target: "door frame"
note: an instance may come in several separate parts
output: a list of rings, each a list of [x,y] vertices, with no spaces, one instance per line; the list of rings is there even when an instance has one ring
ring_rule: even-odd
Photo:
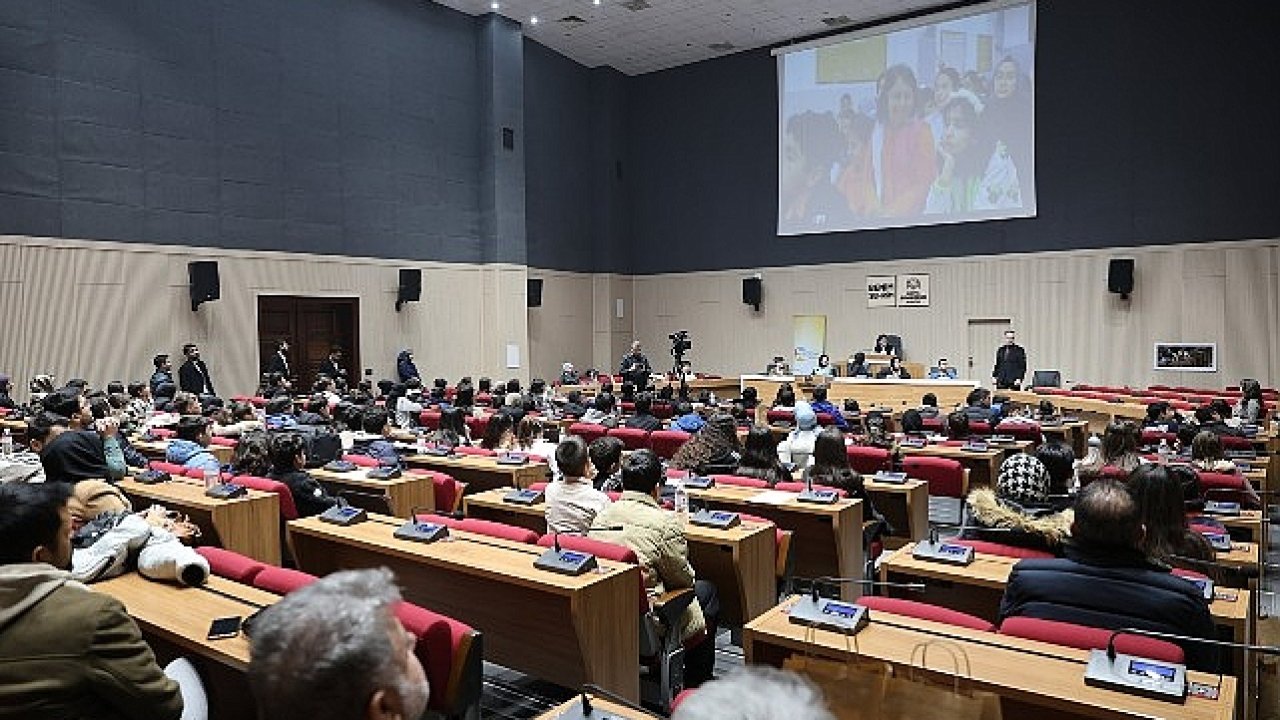
[[[266,298],[287,298],[305,301],[322,301],[337,302],[350,305],[352,337],[350,352],[346,360],[350,375],[348,379],[349,387],[353,387],[364,378],[361,364],[360,296],[337,292],[325,292],[302,294],[290,292],[254,292],[255,327],[255,340],[259,349],[256,377],[260,375],[265,359],[261,354],[262,345],[258,323],[261,310],[261,299]],[[312,389],[308,386],[295,388],[295,394],[310,395]],[[291,340],[291,347],[299,347],[296,337]],[[295,372],[301,385],[302,376],[300,372]],[[300,358],[295,354],[291,361],[296,363]]]
[[[970,374],[970,378],[985,386],[990,379],[990,375],[986,371],[976,372],[978,366],[976,348],[968,347],[971,337],[970,331],[974,325],[986,325],[1005,324],[1016,330],[1016,321],[1014,317],[1010,315],[987,315],[965,316],[966,369]],[[971,358],[974,364],[970,364]]]

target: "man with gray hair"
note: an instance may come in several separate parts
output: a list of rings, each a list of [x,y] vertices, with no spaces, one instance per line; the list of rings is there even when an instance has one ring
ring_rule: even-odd
[[[834,720],[820,691],[802,676],[790,672],[764,666],[749,666],[726,677],[704,684],[683,701],[672,716],[672,720]]]
[[[415,639],[397,620],[393,609],[401,599],[392,573],[386,568],[337,572],[291,593],[262,613],[252,630],[249,676],[260,717],[281,720],[418,720],[427,708],[430,690],[423,668],[414,653]]]

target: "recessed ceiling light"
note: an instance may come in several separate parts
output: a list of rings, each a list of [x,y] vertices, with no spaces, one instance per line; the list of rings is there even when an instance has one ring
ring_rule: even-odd
[[[539,21],[537,16],[536,15],[530,17],[530,21],[531,25],[537,25]]]
[[[596,6],[600,6],[601,4],[601,0],[593,0],[593,5]]]
[[[490,4],[490,8],[491,10],[496,11],[500,9],[500,3],[498,2],[491,2]]]

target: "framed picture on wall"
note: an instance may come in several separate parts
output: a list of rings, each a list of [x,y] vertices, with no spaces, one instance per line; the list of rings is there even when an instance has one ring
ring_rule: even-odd
[[[1153,369],[1161,371],[1202,372],[1217,372],[1216,343],[1175,343],[1155,342],[1153,352]]]

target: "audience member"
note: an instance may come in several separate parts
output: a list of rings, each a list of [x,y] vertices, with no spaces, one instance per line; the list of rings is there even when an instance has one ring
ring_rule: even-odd
[[[810,463],[818,433],[817,415],[807,403],[800,403],[795,409],[796,426],[778,446],[777,451],[779,460],[784,464],[799,468],[807,467]]]
[[[404,385],[404,395],[396,398],[395,407],[395,421],[398,428],[408,430],[417,427],[419,415],[423,410],[421,382],[418,378],[410,378]]]
[[[360,412],[362,432],[353,437],[352,450],[354,454],[364,455],[376,459],[381,467],[400,469],[401,462],[393,444],[388,440],[391,430],[386,410],[378,407],[367,407]]]
[[[671,466],[683,470],[689,470],[701,475],[732,473],[740,461],[742,448],[737,436],[736,425],[731,415],[717,414],[707,421],[706,425],[679,448],[671,460]]]
[[[1126,475],[1136,469],[1143,461],[1138,453],[1141,432],[1130,422],[1116,421],[1109,424],[1104,431],[1100,453],[1088,459],[1079,466],[1078,473],[1082,478],[1096,477],[1104,474],[1104,468],[1110,467]]]
[[[1150,561],[1140,547],[1145,534],[1136,502],[1121,484],[1105,479],[1086,485],[1076,503],[1071,542],[1064,547],[1065,558],[1023,560],[1016,564],[1009,578],[998,617],[1026,616],[1112,629],[1129,627],[1209,639],[1218,637],[1207,604],[1195,585],[1170,574],[1167,566]],[[1209,671],[1219,670],[1216,652],[1208,646],[1186,642],[1184,650],[1191,668]]]
[[[268,477],[283,483],[289,488],[299,515],[305,517],[319,514],[339,503],[336,498],[328,494],[324,487],[305,471],[306,461],[305,449],[307,445],[301,435],[291,432],[283,432],[276,435],[270,439],[270,450],[271,470]]]
[[[234,449],[231,464],[231,471],[236,475],[246,475],[258,477],[266,477],[271,471],[270,442],[266,432],[259,430],[250,430],[241,435]]]
[[[1049,476],[1049,496],[1059,496],[1050,500],[1050,504],[1054,505],[1071,491],[1074,479],[1074,467],[1075,459],[1074,452],[1070,446],[1060,441],[1049,441],[1040,444],[1036,450],[1036,456],[1045,468]]]
[[[790,383],[783,383],[776,391],[772,409],[779,410],[790,410],[794,408],[796,404],[796,395]]]
[[[1074,515],[1071,509],[1055,511],[1048,498],[1051,482],[1049,472],[1037,457],[1024,453],[1018,453],[1008,457],[1000,466],[994,490],[984,487],[974,489],[968,494],[962,537],[1060,553],[1064,542],[1069,538]]]
[[[946,435],[949,440],[967,440],[970,436],[970,420],[968,414],[962,410],[956,410],[947,415],[946,424]]]
[[[582,393],[576,389],[570,391],[566,396],[566,400],[561,409],[564,415],[574,417],[582,417],[587,411],[582,398]]]
[[[421,381],[421,376],[414,362],[413,350],[409,349],[402,349],[397,356],[397,372],[398,378],[401,383],[407,382],[411,378],[417,378]]]
[[[848,430],[848,425],[841,410],[833,404],[827,400],[828,394],[827,388],[819,386],[814,388],[812,392],[813,400],[809,405],[815,414],[825,414],[829,415],[836,426],[843,430]]]
[[[1165,465],[1149,464],[1137,468],[1130,476],[1126,485],[1135,502],[1144,531],[1139,547],[1151,559],[1173,566],[1179,565],[1179,560],[1189,558],[1193,560],[1214,562],[1216,553],[1202,534],[1192,531],[1188,523],[1184,485]]]
[[[884,516],[878,511],[865,489],[862,476],[850,466],[844,434],[837,428],[829,427],[824,429],[817,435],[814,446],[811,465],[804,469],[804,478],[814,484],[843,490],[849,497],[863,501],[863,524],[864,546],[869,548],[870,544],[892,531]]]
[[[692,433],[698,433],[706,424],[702,416],[696,412],[692,404],[682,399],[676,403],[673,413],[672,429]]]
[[[166,450],[166,461],[191,469],[198,469],[208,472],[219,472],[220,465],[216,457],[207,449],[212,437],[210,429],[211,421],[201,416],[185,415],[180,420],[176,428],[176,436],[169,441]]]
[[[592,406],[581,417],[580,422],[587,424],[598,425],[606,427],[617,427],[618,419],[614,412],[615,400],[612,394],[605,392],[600,392],[594,399]]]
[[[512,450],[515,445],[515,425],[511,414],[500,412],[490,416],[480,443],[480,448],[501,452]]]
[[[1230,415],[1229,407],[1225,412],[1219,407],[1212,404],[1200,407],[1195,410],[1195,418],[1200,430],[1212,432],[1218,435],[1230,435],[1241,436],[1241,431],[1227,424],[1224,419]]]
[[[652,414],[653,395],[648,392],[641,392],[636,395],[634,414],[626,420],[625,427],[650,431],[659,430],[662,426],[661,421]]]
[[[608,496],[594,487],[592,481],[595,469],[591,463],[587,444],[579,436],[568,436],[561,441],[555,452],[556,465],[560,473],[559,477],[547,485],[545,492],[545,516],[549,533],[561,533],[585,536],[595,523],[596,516],[611,503]]]
[[[1232,416],[1244,423],[1251,424],[1257,424],[1261,418],[1263,401],[1262,390],[1259,381],[1251,379],[1247,379],[1240,382],[1241,397],[1232,410]]]
[[[399,623],[395,611],[401,600],[393,574],[385,568],[336,572],[291,593],[262,612],[253,630],[248,676],[260,717],[275,720],[414,720],[424,716],[431,691],[422,666],[415,653],[416,638]]]
[[[620,526],[622,531],[601,531],[593,534],[599,539],[626,545],[636,553],[642,568],[641,575],[651,596],[660,595],[669,591],[693,587],[698,601],[688,606],[676,631],[685,642],[706,631],[707,639],[686,648],[685,665],[686,687],[696,687],[713,677],[715,658],[715,623],[719,613],[719,603],[715,587],[710,582],[696,581],[681,521],[677,516],[662,509],[657,500],[662,478],[662,467],[658,458],[650,449],[636,450],[623,461],[622,476],[624,491],[618,501],[605,508],[595,520],[600,527]]]
[[[616,437],[602,436],[593,440],[588,447],[588,452],[594,471],[594,486],[601,491],[609,492],[621,490],[620,468],[624,450],[624,443]]]
[[[927,393],[922,396],[920,405],[917,409],[923,418],[934,418],[940,415],[937,398],[934,393]]]
[[[430,434],[428,441],[439,447],[450,449],[460,446],[467,446],[471,444],[468,428],[462,411],[455,407],[440,410],[440,419],[438,428]]]
[[[342,378],[346,378],[346,369],[342,367],[341,361],[343,353],[341,348],[334,346],[330,350],[326,357],[320,364],[317,371],[318,375],[336,380]],[[408,383],[408,378],[402,381]]]
[[[17,403],[12,399],[11,395],[12,389],[10,376],[6,374],[0,373],[0,409],[13,409],[17,407]]]
[[[1233,462],[1226,458],[1222,443],[1218,434],[1207,430],[1202,430],[1195,434],[1191,444],[1191,464],[1196,470],[1215,473],[1230,474],[1236,473],[1237,469]]]
[[[743,454],[732,474],[765,480],[771,487],[781,482],[789,482],[792,478],[779,459],[777,449],[778,442],[769,426],[754,425],[748,430],[744,443]]]
[[[966,395],[966,407],[962,410],[971,422],[985,422],[994,425],[991,407],[991,392],[983,388],[976,388]]]
[[[2,716],[18,718],[129,718],[135,720],[178,720],[184,709],[178,684],[166,677],[124,606],[110,594],[96,592],[70,579],[72,519],[67,503],[72,490],[60,483],[9,483],[0,485],[0,709]]]

